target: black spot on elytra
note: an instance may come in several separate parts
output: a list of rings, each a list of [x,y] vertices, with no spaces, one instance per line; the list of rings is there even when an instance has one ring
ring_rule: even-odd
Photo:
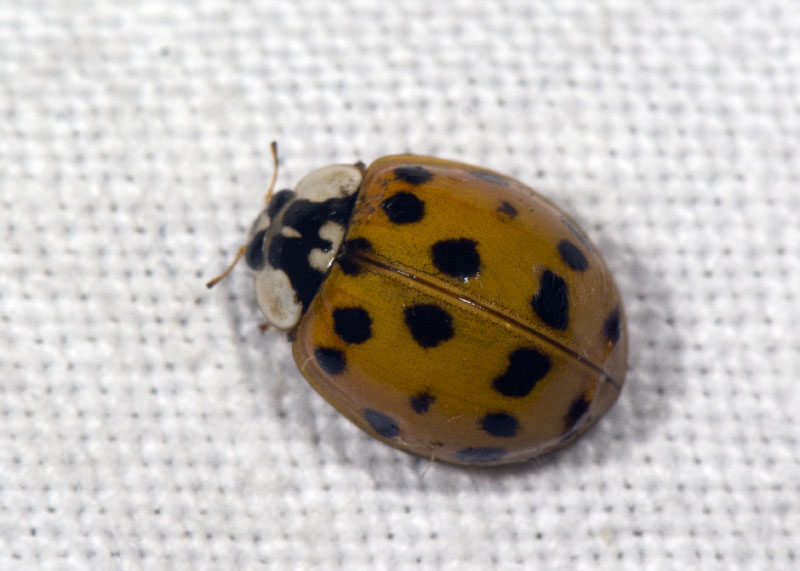
[[[544,323],[556,329],[566,329],[568,322],[568,304],[567,285],[563,278],[549,270],[545,270],[540,279],[539,291],[533,296],[531,303],[535,312]]]
[[[385,438],[392,438],[398,436],[400,431],[398,426],[393,418],[383,413],[370,409],[364,409],[364,415],[365,419],[376,433]]]
[[[261,230],[252,237],[245,250],[245,261],[248,267],[256,271],[260,269],[265,265],[264,248],[264,239],[266,234],[266,230]]]
[[[314,356],[320,368],[328,374],[333,375],[339,374],[345,370],[346,366],[344,355],[341,350],[320,346],[315,349]]]
[[[436,401],[435,397],[431,395],[429,391],[424,391],[410,398],[410,404],[412,408],[416,413],[421,414],[426,413],[431,405]]]
[[[425,211],[425,203],[415,195],[409,192],[399,192],[381,201],[381,205],[384,211],[391,222],[395,224],[408,224],[420,221],[424,217]]]
[[[545,377],[549,371],[551,366],[550,357],[532,348],[521,348],[512,352],[509,357],[509,365],[505,372],[493,381],[493,388],[501,394],[508,397],[525,397],[530,393],[538,381]]]
[[[581,250],[571,242],[567,240],[562,240],[558,245],[558,250],[563,261],[573,270],[580,272],[585,271],[588,267],[588,262],[585,256]]]
[[[285,189],[273,194],[267,207],[267,213],[271,220],[295,195],[295,194],[291,189]]]
[[[372,320],[368,312],[364,309],[360,307],[349,307],[345,308],[338,308],[333,311],[334,331],[340,339],[346,343],[359,344],[363,343],[371,337],[371,328]]]
[[[341,267],[342,271],[347,275],[353,276],[359,274],[361,270],[361,264],[353,257],[360,252],[368,252],[372,250],[372,244],[365,238],[360,237],[344,241],[344,246],[342,250],[343,254],[337,261]]]
[[[456,458],[460,461],[466,463],[485,463],[496,462],[502,459],[506,453],[506,449],[499,447],[469,447],[459,450],[456,454]]]
[[[500,437],[512,437],[516,435],[519,427],[519,423],[515,417],[503,412],[496,412],[487,414],[481,418],[479,422],[482,429],[493,436]]]
[[[609,315],[604,323],[603,330],[604,335],[612,342],[616,342],[619,340],[621,333],[621,320],[619,307],[616,307]]]
[[[357,194],[348,197],[332,198],[322,202],[314,202],[306,200],[292,200],[285,208],[281,221],[281,227],[276,227],[275,233],[269,241],[268,250],[268,261],[273,268],[282,270],[286,273],[295,292],[305,312],[324,279],[324,274],[311,266],[309,262],[310,252],[315,249],[329,251],[332,246],[331,242],[320,237],[319,232],[323,225],[331,221],[346,227],[352,212]],[[287,226],[299,232],[300,237],[288,237],[281,234],[280,229]]]
[[[497,209],[498,212],[506,215],[512,219],[518,215],[518,211],[510,202],[503,200],[500,205]]]
[[[470,174],[480,179],[495,185],[502,186],[508,186],[508,180],[504,177],[498,174],[492,172],[486,171],[477,171],[470,171]]]
[[[423,167],[419,166],[402,166],[394,169],[394,176],[398,179],[414,185],[419,185],[429,181],[432,177],[432,173]]]
[[[590,401],[588,401],[584,395],[576,399],[572,402],[568,411],[564,418],[565,428],[565,432],[572,431],[583,418],[590,406]]]
[[[473,277],[478,274],[481,264],[480,257],[476,247],[477,243],[473,240],[462,238],[438,241],[431,247],[433,264],[439,271],[456,278],[466,278]]]
[[[437,305],[429,304],[420,304],[404,308],[405,323],[416,342],[423,348],[432,348],[453,337],[454,333],[452,322],[452,318],[449,313]]]
[[[358,275],[361,271],[361,265],[353,257],[349,256],[344,256],[337,260],[344,274],[351,276]]]

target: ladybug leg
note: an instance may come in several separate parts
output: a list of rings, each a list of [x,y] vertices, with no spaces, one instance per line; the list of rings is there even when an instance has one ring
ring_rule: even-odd
[[[247,246],[243,244],[239,249],[233,261],[224,272],[211,280],[206,284],[206,288],[212,288],[219,282],[227,276],[234,268],[237,264],[240,259],[244,256]]]
[[[277,179],[278,167],[279,162],[278,159],[277,142],[272,140],[270,147],[273,160],[273,172],[265,199],[265,201],[268,205],[272,197],[275,185]]]
[[[437,459],[435,452],[431,452],[429,457],[422,459],[426,460],[425,466],[419,476],[420,479],[424,477]]]

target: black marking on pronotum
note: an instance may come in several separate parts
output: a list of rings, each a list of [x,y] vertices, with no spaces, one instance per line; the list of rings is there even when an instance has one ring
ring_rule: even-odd
[[[399,435],[399,427],[393,418],[381,412],[370,409],[364,409],[364,415],[365,419],[375,432],[381,436],[387,438],[392,438]]]
[[[429,181],[432,177],[432,172],[421,166],[401,166],[394,169],[394,173],[396,178],[413,185],[419,185]]]
[[[291,199],[296,195],[291,189],[283,189],[272,196],[267,208],[267,213],[271,220],[286,204]]]
[[[568,322],[568,304],[567,285],[564,279],[549,270],[545,270],[541,275],[539,289],[532,299],[531,304],[535,312],[544,323],[556,329],[562,330],[566,329]]]
[[[248,267],[256,271],[262,269],[265,263],[264,252],[264,240],[267,230],[264,229],[253,235],[245,250],[245,261]]]
[[[433,265],[440,271],[452,277],[463,279],[477,276],[481,266],[481,260],[477,248],[477,241],[465,238],[456,238],[438,241],[431,247]]]
[[[271,266],[286,273],[295,292],[305,312],[326,275],[310,265],[309,256],[312,250],[317,249],[328,252],[332,246],[331,242],[320,237],[319,231],[327,222],[334,222],[346,228],[354,206],[357,194],[346,197],[332,198],[322,202],[314,202],[307,200],[295,200],[286,205],[284,213],[280,221],[281,225],[277,227],[268,244],[268,260]],[[280,229],[287,226],[297,231],[301,235],[288,237],[280,234]]]

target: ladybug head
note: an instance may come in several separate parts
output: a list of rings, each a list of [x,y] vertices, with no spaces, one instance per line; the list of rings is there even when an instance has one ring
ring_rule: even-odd
[[[253,224],[245,255],[246,264],[257,273],[255,278],[257,302],[269,324],[280,329],[290,330],[297,324],[319,288],[342,244],[353,209],[363,174],[363,164],[351,165],[332,165],[311,172],[298,183],[294,191],[287,189],[275,193]]]

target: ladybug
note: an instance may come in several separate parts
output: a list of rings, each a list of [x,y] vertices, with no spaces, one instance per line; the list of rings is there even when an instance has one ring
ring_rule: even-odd
[[[367,167],[362,164],[327,166],[309,173],[293,190],[269,191],[267,207],[255,219],[249,240],[239,254],[255,273],[256,300],[269,325],[288,332],[297,366],[311,385],[347,418],[376,438],[399,449],[430,459],[465,465],[498,465],[530,459],[564,446],[593,425],[614,404],[624,383],[627,352],[626,322],[620,294],[600,254],[574,220],[548,200],[516,180],[484,168],[425,156],[397,155],[380,158]]]

